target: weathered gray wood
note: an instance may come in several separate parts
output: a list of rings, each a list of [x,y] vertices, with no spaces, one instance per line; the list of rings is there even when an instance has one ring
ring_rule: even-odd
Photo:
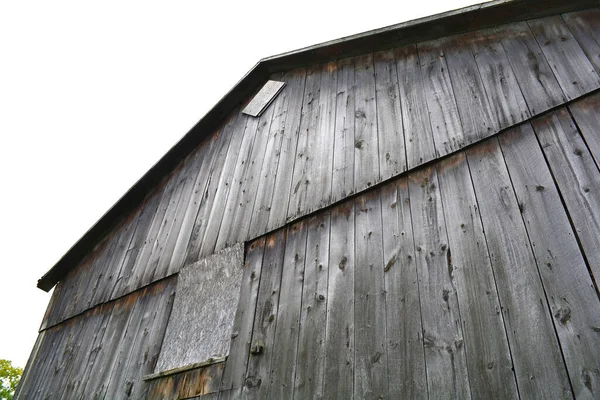
[[[108,298],[114,299],[135,290],[134,283],[133,272],[137,258],[143,246],[149,229],[150,229],[154,215],[160,203],[161,195],[161,191],[151,194],[142,206],[131,242],[128,247],[118,275],[117,275],[112,292]]]
[[[593,398],[600,390],[600,337],[593,327],[600,327],[600,305],[594,284],[591,278],[557,189],[530,124],[524,124],[505,133],[499,137],[501,146],[522,213],[548,300],[574,392],[576,398]]]
[[[600,168],[600,94],[597,93],[581,99],[569,105],[569,109],[577,125],[579,130],[585,141],[598,167]]]
[[[210,171],[207,175],[200,205],[195,217],[194,225],[186,251],[186,255],[184,265],[192,263],[199,259],[203,241],[215,196],[218,189],[223,169],[227,162],[226,156],[233,141],[233,147],[239,149],[239,144],[243,135],[233,135],[230,133],[234,130],[238,115],[233,113],[220,131],[214,134],[217,140],[214,154],[212,154]]]
[[[261,274],[263,257],[265,245],[265,238],[263,237],[253,242],[247,247],[245,256],[244,271],[237,309],[235,314],[235,318],[231,335],[231,339],[228,359],[223,375],[221,386],[221,390],[237,388],[241,388],[244,383],[250,348],[255,311]]]
[[[262,116],[258,119],[256,129],[252,123],[252,130],[248,130],[248,125],[244,134],[250,134],[248,151],[243,153],[244,158],[238,161],[234,180],[228,195],[226,208],[222,218],[215,249],[219,250],[240,240],[245,239],[248,231],[258,184],[258,178],[265,154],[274,107],[269,107]]]
[[[320,66],[319,71],[314,74],[314,79],[319,81],[318,86],[312,88],[312,100],[314,104],[304,104],[309,107],[310,112],[302,116],[303,124],[301,128],[298,144],[296,162],[294,169],[293,187],[290,199],[287,218],[290,220],[330,204],[333,171],[334,131],[336,104],[336,64],[332,62]],[[305,126],[304,122],[305,118],[309,119]],[[306,99],[311,98],[309,94]],[[320,74],[320,79],[316,76]]]
[[[349,400],[353,398],[354,362],[354,275],[355,268],[354,255],[354,216],[353,201],[351,200],[337,206],[331,210],[331,228],[329,250],[329,269],[327,299],[327,314],[326,335],[324,348],[325,360],[323,398],[341,398]]]
[[[147,392],[148,386],[141,378],[152,371],[163,337],[165,325],[155,326],[155,320],[165,323],[164,314],[170,313],[172,304],[171,298],[175,290],[174,280],[164,280],[156,284],[148,287],[140,294],[127,327],[127,333],[121,347],[117,364],[113,368],[113,373],[106,389],[105,398],[122,398],[145,399]],[[159,331],[158,335],[154,334],[154,329]]]
[[[410,201],[417,268],[423,330],[423,341],[429,398],[449,398],[469,399],[471,395],[460,312],[453,276],[453,266],[450,255],[437,175],[434,168],[428,167],[412,173],[408,176]]]
[[[259,117],[263,113],[284,87],[286,83],[280,81],[268,80],[242,111],[242,113],[255,117]]]
[[[584,143],[568,112],[564,107],[552,113],[534,120],[533,125],[540,142],[546,158],[564,201],[592,273],[597,284],[600,278],[600,173]]]
[[[457,294],[463,330],[471,391],[473,398],[484,399],[519,399],[507,337],[497,290],[478,207],[464,151],[460,152],[436,164],[448,238],[448,252],[451,262],[449,271]]]
[[[207,256],[223,247],[226,243],[218,242],[220,230],[222,226],[229,227],[232,222],[231,218],[235,210],[239,206],[237,202],[246,173],[249,167],[254,143],[257,136],[257,129],[263,118],[260,119],[241,115],[238,121],[238,128],[234,130],[232,134],[242,136],[239,152],[231,152],[232,148],[231,146],[226,159],[226,163],[210,214],[207,227],[202,244],[201,255]],[[266,117],[270,120],[271,112]],[[232,169],[227,169],[228,165]],[[233,160],[235,154],[235,162]]]
[[[495,28],[501,41],[527,104],[532,115],[536,115],[565,102],[565,97],[547,61],[526,22],[520,22]]]
[[[431,123],[433,138],[437,156],[442,156],[453,152],[464,146],[465,138],[463,133],[453,89],[444,54],[439,40],[418,44],[418,55],[420,60],[426,99]]]
[[[600,74],[600,28],[600,9],[596,8],[564,14],[562,16],[567,25],[579,44],[586,54],[588,59],[594,67],[596,72]]]
[[[196,173],[193,189],[186,208],[182,218],[182,224],[177,236],[168,269],[169,273],[178,271],[184,266],[186,255],[186,251],[191,239],[197,214],[203,202],[203,197],[207,186],[209,182],[209,175],[215,153],[219,143],[219,137],[218,132],[201,145],[197,151],[200,164],[200,168]]]
[[[114,368],[120,363],[124,362],[122,354],[123,348],[122,343],[126,341],[127,330],[131,317],[135,315],[134,310],[136,306],[141,307],[137,301],[140,291],[131,294],[124,298],[117,301],[114,305],[104,334],[101,341],[98,345],[97,354],[90,368],[86,373],[83,380],[84,384],[81,385],[78,392],[78,396],[96,396],[103,398],[109,383]]]
[[[305,110],[304,99],[306,95],[307,72],[304,68],[297,71],[298,77],[298,85],[290,95],[286,117],[285,126],[282,134],[283,136],[277,168],[277,172],[274,184],[273,193],[274,198],[271,202],[267,230],[271,230],[285,225],[287,215],[289,200],[288,195],[293,188],[292,186],[297,147],[300,135],[300,128],[301,120],[305,114]],[[312,87],[307,90],[313,90]]]
[[[307,224],[307,236],[306,253],[303,280],[302,303],[298,343],[298,351],[295,371],[294,398],[323,398],[324,370],[325,366],[324,353],[326,334],[328,277],[329,263],[330,215],[327,211],[308,219]]]
[[[407,169],[405,142],[402,123],[402,112],[401,99],[398,84],[398,77],[394,51],[388,50],[374,54],[375,79],[377,116],[377,123],[379,154],[379,161],[380,179],[384,180],[397,175]]]
[[[379,167],[379,154],[377,126],[377,109],[373,57],[370,53],[353,59],[354,69],[354,104],[355,108],[354,117],[354,145],[355,149],[354,162],[354,192],[361,191],[379,182],[381,178]]]
[[[421,311],[410,208],[410,200],[408,194],[408,183],[405,177],[382,186],[381,190],[385,284],[386,297],[386,319],[389,392],[390,398],[428,399],[426,372],[422,335]]]
[[[242,398],[250,399],[257,398],[265,398],[269,387],[271,363],[274,352],[274,340],[276,324],[276,316],[279,304],[284,252],[286,244],[286,230],[282,229],[266,237],[266,244],[261,273],[260,284],[254,320],[254,327],[252,333],[251,352],[246,373],[246,378],[242,393]]]
[[[501,43],[501,38],[495,29],[486,29],[467,34],[466,38],[472,49],[487,97],[494,116],[497,120],[498,129],[503,129],[530,118],[530,114],[526,103],[507,56]]]
[[[187,202],[193,189],[194,181],[193,177],[196,164],[197,158],[185,159],[181,167],[181,172],[177,175],[171,178],[177,181],[177,186],[169,202],[168,208],[163,220],[153,248],[152,254],[148,262],[141,285],[146,285],[151,283],[166,276],[168,272],[169,262],[171,257],[186,208]]]
[[[499,131],[499,126],[496,114],[488,101],[484,86],[470,46],[469,40],[466,35],[459,35],[442,40],[442,46],[452,81],[452,85],[460,117],[464,138],[463,146],[470,144],[489,136]],[[495,95],[490,92],[490,96]]]
[[[167,370],[228,355],[231,334],[242,281],[244,257],[242,245],[236,245],[225,249],[212,256],[185,267],[179,272],[175,302],[168,323],[163,346],[156,367],[156,372]]]
[[[287,228],[287,236],[279,303],[276,316],[276,327],[270,373],[269,389],[266,398],[279,399],[289,398],[293,396],[299,327],[301,310],[302,292],[306,246],[306,227],[304,221],[300,221]]]
[[[528,23],[568,100],[572,100],[600,87],[600,78],[594,68],[560,16],[552,16],[544,18],[528,21]]]
[[[218,398],[219,386],[225,362],[218,362],[178,373],[173,375],[155,379],[147,383],[147,389],[144,399],[153,400],[176,399],[205,399],[212,395],[214,399]]]
[[[306,81],[303,99],[299,130],[297,134],[297,144],[295,153],[289,154],[286,157],[294,159],[293,173],[291,177],[291,185],[285,219],[279,222],[283,224],[292,217],[298,216],[306,207],[308,192],[307,186],[311,183],[309,177],[310,171],[310,166],[309,159],[312,163],[312,157],[317,156],[310,152],[317,144],[316,134],[318,127],[319,106],[322,72],[323,66],[317,65],[307,69]]]
[[[407,157],[407,168],[410,169],[434,159],[436,155],[424,85],[419,58],[416,45],[409,45],[395,50],[395,57],[397,64],[397,70],[402,110],[403,126]]]
[[[39,372],[38,355],[44,344],[46,335],[48,331],[43,329],[38,335],[35,343],[29,357],[20,379],[14,394],[14,399],[25,398],[21,395],[31,389],[30,383]]]
[[[355,118],[355,107],[354,103],[355,99],[354,68],[353,59],[350,58],[341,60],[337,64],[337,87],[336,110],[333,169],[332,182],[332,202],[340,200],[354,193],[354,172],[355,142],[354,138]]]
[[[284,141],[291,139],[286,137],[286,127],[289,122],[293,121],[294,115],[300,113],[300,108],[294,109],[294,100],[301,99],[305,75],[305,70],[294,70],[285,74],[281,79],[287,82],[287,88],[278,96],[273,105],[274,109],[264,161],[260,172],[248,235],[248,239],[256,238],[268,231],[268,225],[274,196],[276,203],[283,203],[281,192],[274,192],[279,164],[288,161],[282,159],[282,148]],[[297,132],[293,132],[295,141]]]
[[[572,394],[539,275],[509,176],[496,138],[491,138],[466,151],[482,221],[503,314],[519,391],[521,398],[571,398]]]
[[[383,252],[381,203],[378,191],[371,191],[355,199],[355,288],[354,292],[355,300],[355,354],[354,399],[368,398],[375,399],[388,397],[388,372],[386,322],[386,301]]]

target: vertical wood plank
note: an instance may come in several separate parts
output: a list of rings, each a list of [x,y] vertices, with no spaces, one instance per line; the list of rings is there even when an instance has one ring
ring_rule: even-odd
[[[600,74],[600,28],[600,9],[595,8],[575,12],[567,13],[562,15],[563,19],[590,61],[597,73]]]
[[[300,324],[294,388],[294,398],[323,398],[323,385],[325,361],[324,354],[326,334],[328,274],[329,266],[330,216],[328,211],[307,219],[307,238],[302,297],[302,306],[300,318]]]
[[[269,387],[271,363],[274,352],[274,342],[276,323],[276,315],[279,304],[284,252],[286,244],[285,229],[281,229],[267,237],[260,282],[253,328],[251,349],[255,350],[251,353],[246,374],[246,378],[241,398],[251,399],[258,398],[265,398]]]
[[[533,33],[568,100],[572,100],[600,87],[600,79],[587,57],[559,15],[527,21]]]
[[[447,38],[442,40],[442,45],[451,78],[464,136],[464,146],[491,135],[499,131],[497,118],[488,101],[483,83],[466,34]]]
[[[466,36],[474,55],[482,80],[489,103],[497,122],[498,129],[503,129],[530,118],[530,114],[526,103],[507,56],[501,43],[501,39],[495,29],[487,29],[470,33]]]
[[[355,86],[354,91],[355,97],[354,101],[355,109],[354,116],[355,134],[354,177],[354,192],[360,191],[380,181],[379,160],[379,146],[377,132],[377,113],[374,71],[372,54],[353,58]]]
[[[265,238],[263,237],[255,241],[248,246],[245,255],[244,270],[238,306],[236,312],[227,363],[223,375],[221,385],[221,390],[236,389],[240,389],[244,383],[250,349],[259,285],[261,275],[265,245]]]
[[[497,34],[501,41],[527,104],[532,115],[539,114],[566,101],[563,92],[546,59],[526,22],[518,22],[496,28]]]
[[[200,202],[200,206],[196,214],[192,231],[186,251],[186,255],[184,265],[190,264],[199,260],[204,237],[217,190],[219,189],[222,174],[226,164],[233,162],[227,158],[230,146],[232,146],[232,153],[238,151],[242,136],[241,132],[235,132],[239,109],[235,109],[232,113],[223,128],[214,135],[217,140],[215,152],[212,154],[210,171],[206,177],[207,181],[204,188]],[[233,168],[229,166],[229,171]]]
[[[525,223],[550,307],[576,398],[593,398],[600,390],[600,337],[593,327],[600,327],[600,306],[597,294],[557,189],[530,124],[524,124],[498,137],[522,212]]]
[[[231,223],[231,217],[237,204],[236,202],[244,177],[249,165],[252,154],[252,150],[255,139],[258,126],[262,118],[260,119],[241,114],[238,118],[237,128],[230,134],[235,136],[240,135],[241,139],[240,147],[235,151],[230,151],[234,149],[230,146],[221,179],[215,195],[215,199],[208,220],[207,226],[202,245],[201,252],[201,256],[208,256],[219,249],[224,243],[218,243],[219,232],[222,226],[228,227]]]
[[[304,221],[299,221],[288,228],[280,293],[279,305],[276,317],[276,327],[272,359],[271,364],[269,388],[266,398],[281,399],[293,397],[300,316],[302,305],[302,290],[306,249],[307,231]]]
[[[331,227],[329,251],[329,270],[327,294],[327,317],[325,347],[325,365],[323,398],[337,398],[353,399],[354,359],[354,275],[355,268],[354,255],[354,212],[353,201],[347,201],[331,210]]]
[[[383,230],[383,243],[385,267],[386,315],[389,392],[391,398],[424,399],[428,398],[422,331],[421,312],[410,207],[410,200],[408,194],[408,183],[405,177],[381,187],[381,194]]]
[[[334,160],[332,182],[332,202],[340,200],[354,193],[354,165],[355,141],[354,137],[355,119],[355,107],[354,103],[355,99],[354,67],[352,58],[348,58],[338,61],[337,72],[336,119],[335,123],[334,156]]]
[[[387,344],[386,329],[386,303],[383,252],[381,203],[378,191],[371,191],[359,197],[355,201],[355,304],[355,361],[354,398],[358,399],[367,398],[388,398],[388,364],[386,348]]]
[[[481,216],[493,270],[497,285],[520,394],[521,398],[571,398],[572,394],[544,293],[540,278],[521,216],[517,200],[496,138],[491,138],[466,151]]]
[[[260,172],[264,158],[272,119],[275,108],[272,103],[257,120],[257,126],[252,135],[250,148],[246,159],[242,161],[243,166],[239,180],[233,182],[227,200],[227,204],[220,228],[215,250],[219,250],[246,238],[249,228]]]
[[[293,142],[295,147],[297,136],[297,129],[292,131],[289,124],[300,119],[295,117],[302,111],[299,103],[302,98],[305,74],[305,69],[289,71],[281,79],[287,83],[285,87],[275,100],[273,118],[271,124],[265,157],[258,181],[258,186],[249,230],[248,239],[257,237],[269,230],[268,226],[272,208],[287,202],[289,191],[289,178],[287,188],[282,191],[275,191],[278,177],[277,173],[280,164],[290,163],[285,159],[290,151],[286,148]],[[294,157],[291,157],[292,165]],[[276,195],[275,202],[272,201]],[[293,139],[289,135],[293,135]]]
[[[288,208],[287,219],[292,220],[300,216],[330,204],[333,168],[334,133],[336,92],[336,65],[333,61],[316,67],[314,72],[307,77],[307,85],[297,152],[296,163],[294,167],[293,185]]]
[[[565,202],[566,207],[575,227],[575,231],[583,249],[596,283],[600,282],[600,173],[584,143],[568,112],[565,108],[561,109],[532,121],[535,130],[552,173]]]
[[[473,398],[519,399],[508,342],[496,285],[469,170],[464,152],[460,152],[436,164],[449,244],[448,254],[451,254],[451,275],[457,295],[465,341],[465,345],[468,369],[470,373],[470,385]]]
[[[306,87],[312,81],[307,79],[307,73],[306,69],[302,68],[298,70],[298,86],[294,88],[294,92],[290,91],[290,96],[284,129],[276,175],[274,184],[273,193],[274,197],[278,196],[276,201],[271,201],[267,230],[268,231],[285,225],[289,202],[289,194],[294,189],[292,186],[298,144],[300,137],[301,119],[303,119],[305,114],[305,105],[304,100],[306,96],[306,90],[314,90],[313,87]]]
[[[432,129],[433,139],[436,151],[436,156],[442,156],[453,152],[464,146],[465,138],[463,133],[453,89],[445,58],[441,46],[440,40],[418,44],[418,55],[420,60],[426,98]]]
[[[415,171],[408,176],[412,222],[413,228],[423,329],[423,341],[427,374],[428,393],[430,398],[454,398],[469,399],[471,395],[459,306],[454,283],[453,266],[448,248],[448,241],[437,176],[435,169],[429,167]]]
[[[379,161],[380,179],[384,180],[397,175],[407,169],[405,143],[402,122],[402,110],[394,50],[388,50],[375,53],[374,58],[375,74],[377,125],[379,148]]]
[[[421,67],[416,45],[409,45],[395,50],[395,55],[399,85],[399,94],[401,99],[403,126],[407,157],[407,168],[410,169],[434,159],[436,154],[426,97],[425,87],[422,76]]]
[[[600,169],[600,94],[597,93],[581,99],[569,105],[569,108],[581,134],[591,153],[595,161],[596,164]]]

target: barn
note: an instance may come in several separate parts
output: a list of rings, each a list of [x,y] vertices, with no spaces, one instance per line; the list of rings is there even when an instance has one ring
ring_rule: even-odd
[[[21,399],[220,399],[237,398],[295,399],[519,399],[600,398],[600,91],[600,6],[597,0],[499,0],[341,39],[261,60],[201,121],[123,196],[38,282],[39,289],[54,291],[15,397]]]

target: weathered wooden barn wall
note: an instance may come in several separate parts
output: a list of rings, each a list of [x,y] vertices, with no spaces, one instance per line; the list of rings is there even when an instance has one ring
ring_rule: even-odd
[[[184,265],[233,243],[256,237],[407,170],[452,152],[567,101],[600,88],[600,79],[590,60],[598,67],[600,10],[594,10],[525,22],[410,46],[292,71],[274,78],[286,81],[288,85],[259,119],[243,115],[236,110],[211,140],[203,144],[194,152],[92,253],[58,285],[43,326],[51,326],[96,305],[118,297],[177,272]]]
[[[600,76],[600,9],[592,9],[488,29],[288,71],[271,77],[288,84],[259,119],[233,111],[211,138],[194,150],[56,286],[16,398],[239,398],[380,398],[596,398],[600,396],[600,311],[596,281],[600,274]],[[247,240],[244,277],[227,361],[142,381],[143,376],[153,373],[170,315],[178,271],[225,247]]]

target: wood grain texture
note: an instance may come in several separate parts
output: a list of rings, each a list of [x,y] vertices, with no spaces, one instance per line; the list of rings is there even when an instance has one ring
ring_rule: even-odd
[[[474,398],[519,399],[499,298],[478,207],[465,154],[461,152],[440,162],[436,166],[448,237],[448,250],[452,281],[457,294],[464,335],[464,340],[471,392]]]
[[[389,50],[375,53],[374,59],[377,118],[377,131],[379,154],[379,168],[381,180],[388,179],[401,173],[407,169],[405,142],[402,123],[402,110],[400,94],[398,84],[398,77],[394,50]]]
[[[242,387],[245,381],[245,377],[250,349],[254,319],[265,246],[265,238],[264,237],[255,241],[248,246],[246,250],[244,265],[244,271],[237,309],[231,334],[231,339],[228,359],[223,374],[221,385],[221,390],[237,389]]]
[[[532,121],[533,126],[569,214],[593,275],[597,284],[600,274],[600,173],[590,153],[586,148],[583,140],[566,109],[562,108],[552,113]]]
[[[526,120],[530,118],[530,113],[508,58],[501,43],[501,38],[495,29],[489,29],[466,34],[466,41],[470,44],[490,106],[497,121],[497,127],[503,129]]]
[[[276,316],[279,305],[283,260],[286,243],[286,232],[284,228],[267,237],[256,308],[252,333],[251,349],[255,349],[250,356],[246,373],[246,379],[243,387],[242,398],[248,399],[265,398],[269,386],[271,363],[274,352],[274,343],[276,324]]]
[[[361,196],[356,199],[354,204],[355,218],[355,313],[354,317],[355,329],[355,361],[354,398],[388,398],[388,372],[386,322],[386,302],[383,251],[381,201],[377,191],[373,191]]]
[[[326,325],[327,315],[327,298],[329,259],[330,225],[330,214],[326,212],[307,220],[307,235],[306,252],[303,281],[298,349],[295,372],[294,393],[294,398],[322,398],[324,381]]]
[[[270,80],[268,80],[242,111],[242,113],[255,117],[259,117],[271,103],[285,86],[285,82]]]
[[[499,138],[500,143],[522,212],[523,219],[532,243],[532,247],[548,300],[574,392],[575,398],[593,398],[600,388],[600,338],[593,328],[600,326],[600,305],[594,284],[589,274],[588,269],[556,187],[530,123],[507,132]]]
[[[324,347],[325,361],[323,397],[353,399],[354,365],[354,284],[355,267],[354,244],[354,211],[353,202],[349,201],[331,210],[331,229],[329,249],[329,270],[327,294],[327,312],[326,335]]]
[[[468,145],[499,131],[499,126],[497,118],[497,110],[493,110],[487,97],[482,79],[470,45],[468,35],[459,35],[442,40],[442,46],[452,81],[452,85],[460,117],[464,138],[464,145]]]
[[[590,151],[595,161],[596,164],[600,169],[600,94],[597,93],[581,99],[569,105],[569,109],[582,136]]]
[[[258,181],[255,200],[247,239],[258,237],[267,231],[272,208],[274,214],[281,203],[285,203],[280,196],[283,189],[276,188],[276,184],[281,177],[277,176],[281,162],[283,175],[283,164],[290,165],[288,155],[290,145],[295,146],[297,131],[288,127],[297,119],[293,118],[300,112],[300,107],[296,108],[301,99],[304,88],[305,69],[289,71],[281,79],[287,83],[287,87],[278,97],[273,105],[274,109],[265,156]],[[292,165],[295,158],[291,157]],[[288,183],[287,191],[289,191],[289,178]]]
[[[330,202],[332,181],[333,163],[333,148],[335,116],[336,88],[336,66],[334,62],[318,66],[308,71],[304,102],[293,176],[293,185],[290,197],[287,215],[287,221],[292,220],[305,213],[321,208]]]
[[[383,239],[383,259],[385,263],[386,319],[389,392],[390,398],[428,398],[427,379],[423,346],[421,312],[410,206],[407,179],[403,178],[381,187]]]
[[[333,169],[332,182],[332,201],[338,201],[354,193],[355,134],[354,136],[355,124],[355,77],[353,59],[345,59],[338,62],[336,74],[337,85],[336,104],[336,115],[335,128]]]
[[[423,342],[427,375],[428,392],[430,398],[471,398],[471,394],[461,319],[458,301],[454,283],[453,268],[448,247],[448,241],[436,170],[430,167],[408,175],[409,184],[410,202],[415,247],[423,330]]]
[[[600,78],[585,54],[560,16],[553,16],[544,18],[528,21],[530,27],[560,85],[568,100],[572,100],[600,87]]]
[[[416,45],[409,45],[395,50],[399,88],[399,94],[401,101],[403,126],[407,158],[407,168],[411,169],[436,158],[436,154],[426,97],[425,88],[422,75],[422,70]]]
[[[600,74],[600,9],[596,8],[564,14],[562,16],[569,29],[585,53],[588,59],[594,67],[596,73]]]
[[[519,22],[495,28],[504,48],[531,114],[536,115],[565,102],[566,98],[540,47],[526,22]]]
[[[451,80],[440,40],[418,44],[418,54],[421,65],[422,75],[431,124],[434,143],[437,157],[451,153],[464,146],[465,141]]]
[[[266,398],[289,398],[293,397],[297,353],[303,281],[306,250],[307,230],[304,221],[299,221],[291,226],[287,231],[287,236],[281,285],[281,293],[276,318],[276,327],[270,373],[269,389]]]
[[[374,64],[372,54],[353,58],[354,70],[354,140],[355,153],[354,158],[354,192],[363,190],[379,182],[381,176],[379,168],[379,146],[377,129],[377,114]]]
[[[544,292],[526,231],[521,217],[518,203],[496,138],[491,138],[466,151],[491,261],[498,290],[519,391],[520,398],[546,397],[559,398],[572,398],[571,389],[558,344]]]

